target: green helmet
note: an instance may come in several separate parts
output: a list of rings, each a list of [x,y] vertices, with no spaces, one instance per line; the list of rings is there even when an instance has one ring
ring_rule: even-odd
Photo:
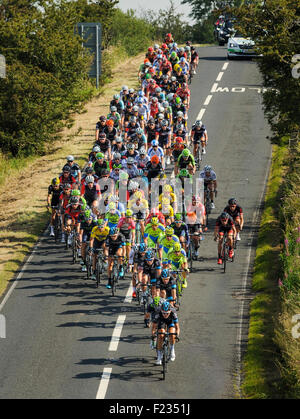
[[[182,215],[180,213],[176,213],[178,214],[175,214],[175,221],[182,221]]]
[[[177,252],[181,251],[181,247],[180,243],[178,243],[176,242],[173,247],[175,252]]]
[[[97,159],[104,159],[105,157],[103,153],[97,153],[96,156]]]
[[[91,215],[91,210],[85,210],[84,213],[84,217],[87,219],[89,219]]]
[[[129,176],[127,172],[121,172],[120,175],[120,180],[128,180]]]
[[[190,152],[188,149],[184,149],[182,153],[183,157],[189,157],[191,153]]]
[[[175,101],[177,105],[178,104],[181,104],[182,101],[180,97],[176,97]]]
[[[81,195],[79,190],[72,190],[71,195],[72,196],[79,196],[80,198]]]
[[[129,209],[126,211],[126,217],[132,217],[133,215],[133,211]]]
[[[177,54],[174,50],[171,54],[172,59],[173,58],[176,58],[177,56]]]
[[[99,227],[103,227],[104,224],[104,220],[103,219],[99,219],[98,218],[97,223]]]
[[[172,228],[166,228],[165,232],[167,236],[173,236],[174,234],[174,229]]]

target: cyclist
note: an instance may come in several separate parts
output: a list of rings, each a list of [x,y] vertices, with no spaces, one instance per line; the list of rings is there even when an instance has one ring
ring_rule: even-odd
[[[207,226],[206,225],[206,216],[205,207],[201,201],[200,197],[194,195],[192,198],[192,202],[187,207],[187,223],[190,237],[193,242],[194,246],[194,252],[192,256],[197,261],[199,246],[200,248],[200,241],[203,240],[203,233],[202,226]],[[205,227],[206,232],[207,228]]]
[[[161,261],[167,259],[168,257],[168,253],[175,243],[179,243],[179,239],[174,233],[174,229],[168,226],[165,230],[165,234],[160,238],[158,242],[159,248],[159,256]]]
[[[158,218],[160,225],[161,223],[164,227],[166,225],[165,218],[163,214],[156,208],[152,208],[148,217],[147,216],[146,223],[144,224],[149,225],[147,224],[151,223],[152,218],[154,217]]]
[[[188,227],[183,221],[182,215],[179,213],[175,215],[175,219],[173,223],[172,223],[170,227],[174,229],[174,233],[179,239],[180,243],[182,247],[185,251],[187,254],[187,250],[189,243],[190,239],[189,235],[189,231]]]
[[[107,270],[108,278],[108,282],[106,288],[111,289],[111,274],[113,266],[114,260],[114,256],[118,256],[118,267],[119,277],[124,277],[125,271],[123,264],[123,262],[125,255],[125,250],[126,240],[125,238],[116,227],[112,227],[110,231],[108,238],[106,240],[106,244],[108,251],[108,272]]]
[[[190,90],[188,87],[187,83],[182,83],[181,87],[179,87],[175,93],[175,97],[180,97],[182,101],[187,107],[189,110],[190,100]]]
[[[87,205],[93,209],[93,210],[97,207],[97,203],[101,196],[100,187],[96,182],[95,184],[95,180],[93,176],[87,176],[85,179],[85,183],[82,185],[81,190],[81,194],[85,199],[87,203]]]
[[[172,334],[170,338],[170,347],[171,351],[170,355],[170,359],[173,363],[176,359],[175,352],[175,336],[173,333],[179,337],[180,333],[180,330],[178,318],[176,311],[170,304],[170,303],[166,301],[162,304],[160,312],[156,314],[153,320],[152,338],[154,338],[158,330],[157,352],[158,356],[157,357],[156,365],[162,365],[162,348],[164,336],[162,335],[168,332]]]
[[[224,212],[228,213],[233,219],[235,223],[237,233],[236,238],[237,242],[241,240],[240,235],[240,231],[244,230],[243,229],[244,223],[244,216],[242,208],[238,205],[237,201],[235,198],[231,198],[228,202],[228,206],[224,209]]]
[[[200,172],[200,179],[204,179],[204,184],[205,198],[206,200],[206,192],[208,189],[209,193],[211,202],[211,208],[215,210],[214,197],[217,193],[217,177],[211,166],[207,165],[206,165],[203,171]]]
[[[136,284],[137,286],[136,276],[138,279],[138,283],[141,284],[142,282],[143,268],[143,264],[145,260],[146,251],[147,249],[145,244],[143,243],[139,243],[141,244],[135,246],[132,263],[133,261],[133,275],[132,280],[133,292],[132,297],[136,299]]]
[[[149,329],[150,323],[150,318],[152,323],[156,313],[157,313],[161,310],[161,306],[166,300],[160,297],[161,296],[155,296],[149,304],[144,318],[145,327]],[[151,338],[150,347],[152,349],[156,349],[156,337],[155,335],[153,341]],[[153,322],[152,324],[152,331],[153,329]]]
[[[109,160],[111,160],[111,144],[109,138],[108,140],[104,131],[103,133],[99,134],[99,139],[97,143],[97,144],[100,148],[100,153],[103,153],[105,157]],[[114,126],[110,124],[113,124],[112,120],[108,120],[110,121],[107,121],[107,126],[111,128]]]
[[[176,282],[176,278],[172,275],[168,269],[163,269],[160,278],[157,280],[156,285],[157,296],[159,296],[164,299],[166,299],[171,302],[171,305],[174,306],[176,302],[176,291],[177,287]]]
[[[93,169],[98,178],[101,178],[104,172],[108,170],[110,171],[109,163],[106,159],[105,161],[105,155],[101,152],[96,155],[96,162],[93,163]]]
[[[105,226],[108,226],[110,229],[115,228],[116,228],[122,216],[121,212],[116,208],[116,203],[114,202],[110,202],[108,208],[108,212],[106,213],[104,221],[105,221]]]
[[[76,196],[72,196],[69,201],[69,204],[68,204],[64,213],[62,216],[63,229],[69,233],[71,233],[72,227],[73,227],[76,234],[79,238],[80,225],[79,218],[81,211],[80,198]],[[69,237],[69,243],[67,244],[71,244],[71,234]]]
[[[63,192],[63,187],[60,182],[60,178],[54,178],[51,183],[52,184],[48,187],[47,208],[52,208],[52,210],[50,222],[50,236],[54,238],[54,227],[53,227],[56,214],[57,214],[58,211],[53,207],[59,207],[59,205],[60,197]]]
[[[131,249],[132,244],[135,242],[135,233],[136,225],[133,219],[133,211],[129,209],[126,212],[125,217],[122,217],[119,221],[117,227],[120,231],[121,234],[125,237],[126,243],[126,255],[127,261],[129,261]]]
[[[148,179],[150,185],[151,179],[162,177],[160,176],[163,175],[163,168],[161,162],[159,161],[159,157],[155,155],[156,156],[151,157],[151,158],[150,162],[147,163],[144,174]]]
[[[182,153],[179,157],[175,165],[175,175],[177,175],[178,174],[180,170],[185,169],[192,172],[189,173],[191,174],[195,174],[196,169],[195,160],[189,149],[185,148],[182,152]]]
[[[94,280],[96,279],[95,273],[97,256],[100,250],[103,249],[105,256],[107,256],[106,245],[106,241],[108,236],[110,232],[110,230],[105,224],[103,220],[104,219],[99,219],[97,223],[98,225],[94,227],[91,233],[90,240],[90,248],[92,249],[93,257],[93,273],[91,279]]]
[[[92,210],[86,210],[83,215],[84,215],[84,218],[80,225],[80,233],[79,240],[81,244],[81,255],[83,263],[82,269],[82,273],[87,271],[86,264],[86,250],[88,242],[90,242],[91,238],[91,234],[94,228],[97,227],[97,222],[91,211]]]
[[[171,185],[167,184],[166,183],[163,187],[163,189],[162,193],[159,197],[159,203],[162,204],[163,199],[166,198],[169,200],[169,203],[172,207],[174,211],[174,214],[177,210],[177,200],[176,196],[173,192],[173,189]]]
[[[165,227],[161,224],[159,223],[159,219],[155,217],[151,218],[151,223],[146,226],[144,236],[144,241],[147,247],[149,247],[155,250],[159,242],[159,239],[162,238],[165,233]]]
[[[194,75],[196,74],[196,69],[199,63],[199,56],[195,48],[196,47],[191,46],[191,70]]]
[[[167,256],[168,256],[168,261],[169,267],[171,271],[184,270],[184,272],[182,272],[183,282],[182,286],[183,288],[187,288],[187,280],[186,275],[188,271],[188,267],[186,253],[181,247],[180,243],[175,243],[173,247],[170,250]]]
[[[63,169],[63,173],[59,178],[61,184],[63,185],[67,183],[67,184],[71,184],[71,187],[75,187],[76,181],[76,180],[73,175],[72,177],[71,170],[71,169],[69,165],[65,165]]]
[[[164,150],[163,148],[159,146],[159,144],[157,140],[153,140],[151,144],[151,146],[148,151],[148,155],[149,159],[152,159],[153,156],[157,156],[163,167],[164,165]]]
[[[149,215],[148,202],[146,199],[143,199],[143,195],[141,191],[137,191],[133,196],[131,200],[128,203],[128,209],[132,210],[133,214],[134,214],[136,219],[139,222],[142,236],[144,236],[145,230],[145,220],[148,216]]]
[[[151,249],[152,250],[147,250],[145,255],[145,259],[142,265],[143,274],[142,275],[142,291],[145,295],[145,293],[147,289],[147,285],[150,281],[151,288],[151,292],[153,299],[156,295],[156,282],[159,277],[160,277],[161,273],[161,263],[159,259],[155,257],[153,250]]]
[[[166,164],[170,164],[170,151],[172,134],[171,127],[168,126],[168,122],[165,118],[161,123],[161,128],[157,129],[156,141],[158,141],[160,147],[164,150],[164,154],[166,154]]]
[[[80,168],[78,164],[73,161],[75,160],[74,157],[71,155],[70,155],[65,159],[67,160],[67,164],[70,168],[71,170],[71,174],[76,180],[79,185],[81,182],[81,172]]]
[[[224,237],[224,233],[227,233],[227,243],[229,247],[229,258],[234,258],[233,241],[234,237],[236,233],[235,223],[231,216],[227,213],[223,212],[218,218],[216,224],[214,233],[215,241],[219,240],[218,241],[218,264],[221,265],[223,264],[222,255],[222,246]]]
[[[170,226],[174,220],[174,210],[172,206],[171,204],[170,206],[170,198],[162,198],[162,200],[158,207],[159,211],[161,211],[165,218],[166,224],[168,226]]]
[[[105,131],[104,130],[106,126],[106,117],[103,115],[99,117],[99,120],[96,125],[96,129],[95,140],[97,144],[99,137],[100,132],[101,133]]]
[[[197,120],[193,126],[191,132],[191,138],[190,136],[191,141],[194,145],[194,148],[193,153],[196,158],[198,150],[200,143],[201,143],[202,150],[202,154],[206,155],[206,149],[208,141],[208,136],[206,128],[202,122],[203,121]]]

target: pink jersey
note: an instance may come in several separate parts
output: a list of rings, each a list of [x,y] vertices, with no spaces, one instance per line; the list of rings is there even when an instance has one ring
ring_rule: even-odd
[[[134,230],[136,225],[135,226],[135,222],[133,220],[129,221],[125,218],[127,217],[122,217],[119,221],[117,228],[123,230],[127,231]]]

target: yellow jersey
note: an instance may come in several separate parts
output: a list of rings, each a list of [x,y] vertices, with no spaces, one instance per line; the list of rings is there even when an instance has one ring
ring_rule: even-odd
[[[97,225],[96,227],[94,227],[91,233],[91,239],[95,239],[100,242],[105,241],[108,236],[110,232],[110,228],[108,227],[106,227],[103,229],[101,231]]]
[[[160,203],[159,208],[159,212],[160,210],[162,214],[166,217],[173,217],[174,215],[174,211],[171,205],[167,206],[162,206]]]

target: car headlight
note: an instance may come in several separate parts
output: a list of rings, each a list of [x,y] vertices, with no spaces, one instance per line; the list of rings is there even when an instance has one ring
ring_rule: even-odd
[[[239,45],[235,43],[230,42],[232,43],[229,44],[229,48],[232,48],[239,49]]]

